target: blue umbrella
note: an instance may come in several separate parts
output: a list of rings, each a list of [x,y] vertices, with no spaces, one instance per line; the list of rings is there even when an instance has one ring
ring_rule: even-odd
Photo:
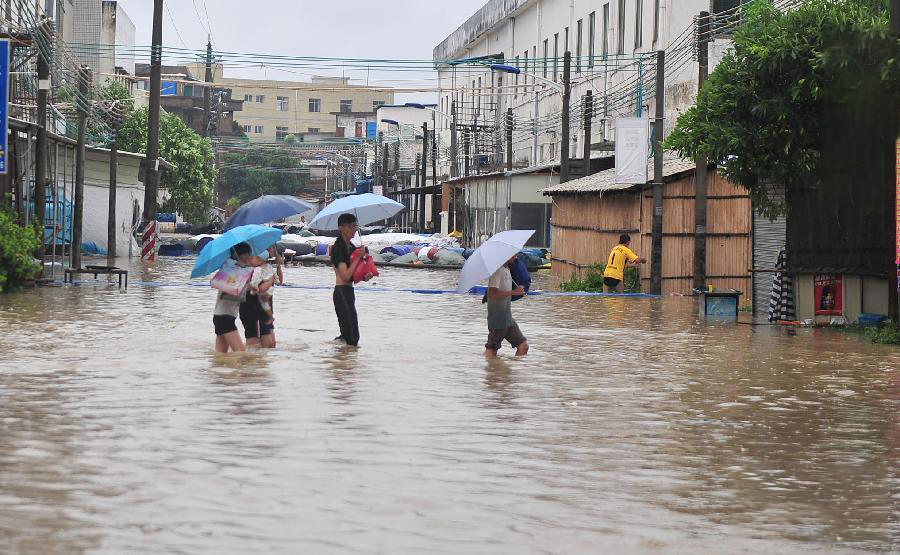
[[[400,203],[383,196],[370,193],[365,193],[358,195],[351,195],[334,201],[328,205],[310,222],[309,227],[322,230],[331,230],[338,229],[337,220],[341,214],[350,213],[355,215],[359,224],[363,226],[392,217],[404,209],[404,205]]]
[[[313,209],[313,205],[290,195],[265,195],[240,206],[225,224],[225,230],[229,230],[240,226],[252,224],[262,224],[304,213]]]
[[[210,242],[203,248],[198,257],[192,270],[191,277],[194,278],[208,275],[220,269],[230,255],[230,249],[240,243],[248,243],[251,248],[251,253],[258,253],[275,244],[282,237],[282,231],[276,228],[258,225],[246,225],[231,230]]]

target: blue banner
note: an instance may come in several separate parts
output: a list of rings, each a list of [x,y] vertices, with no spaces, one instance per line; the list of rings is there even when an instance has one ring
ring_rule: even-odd
[[[366,137],[368,139],[375,139],[377,136],[377,122],[367,122]]]
[[[6,174],[8,170],[8,113],[10,70],[9,66],[10,50],[10,43],[9,39],[0,39],[0,174]]]
[[[177,95],[177,82],[171,81],[161,81],[161,90],[160,92],[161,96],[173,96]]]

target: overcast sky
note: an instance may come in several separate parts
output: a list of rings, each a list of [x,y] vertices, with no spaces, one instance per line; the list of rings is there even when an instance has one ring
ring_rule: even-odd
[[[215,49],[230,52],[302,56],[395,59],[431,59],[433,48],[483,5],[487,0],[381,0],[318,0],[167,0],[164,16],[163,42],[165,46],[198,49],[205,48],[208,27]],[[297,70],[285,71],[268,68],[226,67],[225,76],[307,81],[309,73],[340,75],[340,70]],[[149,0],[118,0],[137,27],[136,45],[150,45],[153,3]],[[435,73],[410,75],[393,72],[379,76],[383,78],[410,79],[418,76],[434,78]]]

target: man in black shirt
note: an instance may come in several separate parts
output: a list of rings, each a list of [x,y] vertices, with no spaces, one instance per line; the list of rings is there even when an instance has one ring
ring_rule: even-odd
[[[337,339],[341,339],[349,345],[356,346],[360,340],[353,285],[353,275],[363,256],[359,256],[351,262],[353,247],[351,240],[356,233],[359,226],[356,218],[353,214],[345,213],[338,217],[338,226],[341,233],[331,248],[331,262],[334,268],[336,279],[333,300],[341,334]],[[365,251],[364,247],[355,250]]]

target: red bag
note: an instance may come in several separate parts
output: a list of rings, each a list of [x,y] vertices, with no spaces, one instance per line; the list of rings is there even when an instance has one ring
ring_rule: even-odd
[[[353,276],[353,282],[358,283],[365,280],[365,276],[368,272],[374,277],[380,276],[371,254],[366,253],[362,254],[363,258],[357,266]],[[359,256],[358,251],[356,249],[351,256],[351,265]]]

